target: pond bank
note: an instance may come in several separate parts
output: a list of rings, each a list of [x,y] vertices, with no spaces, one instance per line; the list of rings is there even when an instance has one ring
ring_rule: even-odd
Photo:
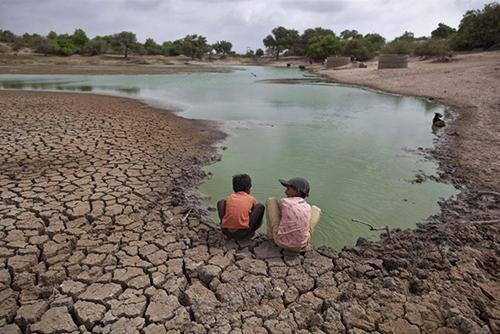
[[[0,331],[55,333],[57,329],[72,332],[120,333],[142,330],[147,333],[179,332],[289,333],[293,332],[340,333],[451,333],[498,332],[500,325],[498,278],[498,224],[485,224],[476,222],[498,218],[498,202],[486,195],[472,201],[472,195],[477,189],[472,181],[458,198],[445,203],[441,213],[413,231],[395,231],[374,243],[360,240],[357,246],[338,252],[325,248],[299,255],[282,253],[263,237],[242,243],[226,242],[220,233],[210,227],[210,216],[192,191],[203,177],[200,166],[215,158],[211,144],[222,137],[221,133],[206,128],[206,123],[185,120],[126,99],[86,95],[21,92],[1,92],[0,149],[2,153],[0,208],[0,260],[0,294],[5,302],[0,307]]]

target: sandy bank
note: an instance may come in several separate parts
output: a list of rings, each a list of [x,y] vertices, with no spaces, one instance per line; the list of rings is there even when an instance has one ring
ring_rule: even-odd
[[[499,225],[478,223],[498,218],[498,202],[488,195],[471,200],[475,182],[458,199],[447,202],[442,213],[413,231],[394,231],[377,243],[360,240],[357,246],[338,252],[325,248],[299,255],[282,252],[264,238],[239,243],[227,242],[220,232],[208,226],[211,218],[192,191],[204,175],[199,166],[213,159],[212,143],[223,136],[208,123],[186,120],[127,99],[88,95],[0,91],[0,290],[0,332],[70,332],[121,333],[125,332],[174,333],[429,333],[497,333],[500,327],[499,286]]]

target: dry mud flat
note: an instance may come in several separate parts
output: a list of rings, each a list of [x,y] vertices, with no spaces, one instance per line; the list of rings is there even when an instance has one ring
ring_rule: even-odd
[[[498,211],[498,202],[488,195],[473,201],[451,201],[445,205],[442,213],[414,231],[394,231],[377,244],[360,240],[357,246],[340,252],[325,248],[299,255],[281,252],[263,237],[240,243],[228,242],[218,230],[209,227],[210,219],[193,190],[204,176],[199,166],[217,157],[210,145],[223,136],[207,123],[185,120],[127,99],[88,95],[2,91],[0,95],[0,312],[0,333],[370,333],[499,333],[500,327],[498,268],[498,224],[469,223],[473,220],[491,220]]]

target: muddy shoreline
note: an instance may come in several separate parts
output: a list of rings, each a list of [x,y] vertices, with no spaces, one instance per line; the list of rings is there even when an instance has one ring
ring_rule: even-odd
[[[357,245],[338,252],[326,247],[300,255],[279,251],[264,237],[240,243],[229,242],[212,226],[211,216],[194,190],[204,177],[201,166],[217,158],[212,144],[225,135],[207,127],[207,123],[183,119],[128,99],[100,96],[30,92],[0,92],[1,117],[0,219],[0,296],[5,301],[0,307],[0,331],[6,333],[29,332],[119,333],[124,332],[171,333],[293,333],[497,333],[500,327],[499,258],[498,224],[489,222],[499,218],[499,200],[495,196],[480,194],[480,190],[497,190],[487,177],[479,184],[476,176],[469,178],[454,150],[458,131],[460,140],[468,139],[459,121],[466,111],[459,108],[460,117],[446,131],[450,133],[431,153],[440,161],[441,177],[463,187],[460,195],[442,204],[442,211],[414,230],[392,231],[377,243],[360,239]]]
[[[47,74],[52,75],[62,74],[75,75],[165,75],[179,73],[195,73],[204,72],[227,73],[234,70],[228,67],[220,66],[179,65],[173,66],[149,65],[97,65],[83,64],[77,65],[73,64],[57,65],[44,65],[40,64],[20,65],[0,65],[0,74],[38,74],[43,75]]]

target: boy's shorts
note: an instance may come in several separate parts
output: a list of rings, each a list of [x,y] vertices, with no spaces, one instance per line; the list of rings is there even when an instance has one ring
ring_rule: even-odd
[[[221,229],[223,234],[229,237],[230,238],[238,240],[246,239],[252,237],[254,233],[250,228],[246,229],[242,229],[234,231],[231,231],[227,229]]]

